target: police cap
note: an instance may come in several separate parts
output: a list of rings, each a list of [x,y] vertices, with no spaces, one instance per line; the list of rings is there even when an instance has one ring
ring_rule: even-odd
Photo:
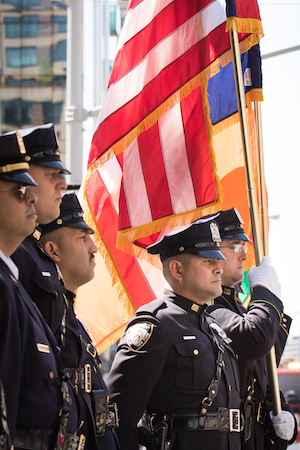
[[[0,180],[7,181],[19,182],[25,185],[30,185],[35,186],[37,185],[33,178],[28,174],[30,157],[26,153],[24,144],[22,138],[19,133],[16,132],[12,134],[0,136]]]
[[[220,251],[220,243],[221,239],[218,226],[216,222],[212,220],[198,219],[198,220],[187,226],[178,230],[176,230],[166,235],[159,241],[147,247],[148,252],[151,254],[159,254],[162,261],[163,261],[172,256],[187,253],[217,259],[226,259]]]
[[[222,240],[225,239],[234,239],[249,242],[253,242],[249,238],[245,233],[242,224],[244,223],[237,209],[233,208],[225,211],[221,211],[215,216],[214,220],[218,223]]]
[[[86,229],[91,234],[95,233],[84,221],[83,216],[83,212],[78,199],[75,193],[68,193],[63,196],[62,201],[60,207],[60,214],[58,218],[48,224],[39,226],[42,231],[42,235],[63,227],[72,227]]]
[[[18,130],[23,139],[27,154],[29,154],[31,158],[30,163],[60,169],[60,173],[65,174],[70,174],[70,172],[61,162],[58,142],[54,126],[51,122],[47,124],[31,128],[27,128]]]

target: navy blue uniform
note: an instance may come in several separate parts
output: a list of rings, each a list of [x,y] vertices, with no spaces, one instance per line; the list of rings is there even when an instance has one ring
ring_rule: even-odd
[[[113,401],[117,402],[120,418],[120,427],[117,431],[122,450],[138,450],[138,433],[137,424],[145,409],[149,416],[156,415],[161,418],[165,414],[173,417],[172,450],[214,450],[218,448],[225,450],[239,450],[241,439],[239,432],[224,432],[209,430],[200,431],[189,426],[183,415],[198,416],[203,407],[202,400],[206,397],[208,388],[216,372],[216,360],[218,356],[218,349],[214,339],[224,348],[224,366],[221,372],[218,392],[211,406],[207,409],[208,413],[216,413],[219,408],[238,409],[240,405],[239,380],[237,363],[234,352],[219,335],[213,338],[209,325],[213,322],[205,310],[205,306],[200,306],[185,298],[166,290],[163,298],[152,302],[140,308],[128,325],[124,334],[120,341],[111,370],[106,380]]]
[[[91,340],[90,337],[80,321],[76,317],[73,310],[75,295],[69,291],[67,293],[68,308],[67,313],[67,322],[66,345],[62,350],[62,354],[66,367],[83,367],[88,363],[91,367],[92,390],[101,390],[107,396],[109,395],[106,385],[102,377],[99,366],[100,360],[98,353],[95,361],[86,350],[87,344],[91,344]],[[103,436],[97,436],[97,448],[105,450],[114,450],[118,448],[117,437],[113,429],[107,426]],[[78,353],[71,354],[65,349],[77,347],[79,342]],[[75,358],[80,358],[77,360],[73,358]]]
[[[33,235],[26,238],[13,255],[12,258],[20,270],[20,280],[23,285],[40,310],[55,336],[61,348],[61,356],[64,367],[71,370],[74,375],[70,377],[80,408],[80,433],[85,435],[86,439],[86,449],[96,449],[115,450],[116,446],[115,439],[111,438],[111,444],[108,445],[104,437],[96,437],[96,433],[90,394],[80,387],[78,387],[74,381],[76,376],[74,369],[84,369],[87,357],[81,331],[79,327],[79,322],[75,316],[73,309],[73,305],[60,277],[56,265],[50,256],[38,241],[38,234],[36,231]],[[65,332],[61,330],[62,319],[65,313]],[[111,429],[106,433],[111,435]],[[101,445],[103,441],[106,446]]]
[[[5,263],[0,258],[0,289],[1,293],[0,302],[0,378],[3,383],[8,416],[8,424],[12,441],[13,443],[16,433],[16,429],[27,429],[31,428],[49,430],[53,430],[57,422],[61,405],[61,381],[56,356],[56,343],[53,335],[37,309],[22,286],[14,277]],[[77,431],[78,418],[75,398],[72,398],[73,402],[68,429],[71,434]]]
[[[255,409],[254,425],[250,439],[242,444],[243,450],[262,450],[264,446],[264,434],[270,426],[270,422],[265,420],[264,415],[266,411],[264,398],[270,399],[268,393],[268,373],[265,355],[269,353],[270,349],[275,344],[277,360],[279,362],[288,335],[291,319],[283,313],[283,303],[265,287],[255,287],[247,310],[238,299],[235,289],[223,287],[223,295],[214,300],[214,304],[208,307],[208,311],[224,330],[232,340],[231,346],[239,357],[238,362],[241,384],[241,399],[245,401],[249,394],[248,387],[252,385],[255,378],[253,397]],[[283,408],[292,412],[291,406],[284,403]],[[262,413],[258,416],[258,410],[262,407]]]

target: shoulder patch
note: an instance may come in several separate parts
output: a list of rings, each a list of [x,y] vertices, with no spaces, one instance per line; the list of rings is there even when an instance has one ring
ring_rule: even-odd
[[[154,326],[155,325],[149,322],[140,322],[133,325],[127,330],[126,335],[126,340],[128,345],[131,349],[136,350],[140,349],[147,343],[151,336],[153,331]]]

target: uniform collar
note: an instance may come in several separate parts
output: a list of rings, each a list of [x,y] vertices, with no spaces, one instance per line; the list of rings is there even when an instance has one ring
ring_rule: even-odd
[[[166,297],[182,308],[188,312],[190,312],[199,315],[205,312],[206,309],[208,304],[200,305],[194,302],[187,298],[177,294],[174,292],[167,290],[165,290],[164,295]]]
[[[242,288],[238,285],[234,285],[236,286],[233,288],[225,286],[222,285],[222,295],[223,295],[229,300],[235,301],[239,303],[242,303],[239,298],[238,295],[239,292],[243,292]]]
[[[39,241],[41,236],[41,230],[38,226],[33,233],[32,235],[35,240]]]
[[[225,286],[222,285],[222,294],[233,299],[235,298],[235,292],[236,292],[235,288],[233,288]]]

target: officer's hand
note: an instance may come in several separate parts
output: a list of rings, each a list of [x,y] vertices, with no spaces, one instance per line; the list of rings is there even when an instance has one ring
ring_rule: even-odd
[[[276,435],[280,438],[284,440],[289,441],[292,439],[294,432],[295,423],[293,415],[290,412],[286,411],[282,411],[281,414],[277,415],[278,416],[273,416],[273,412],[271,410],[270,415]]]
[[[276,271],[275,270],[271,263],[270,257],[265,256],[259,266],[251,268],[248,273],[248,277],[251,288],[256,287],[254,286],[260,285],[265,287],[279,298],[281,294],[281,286],[277,277]]]

